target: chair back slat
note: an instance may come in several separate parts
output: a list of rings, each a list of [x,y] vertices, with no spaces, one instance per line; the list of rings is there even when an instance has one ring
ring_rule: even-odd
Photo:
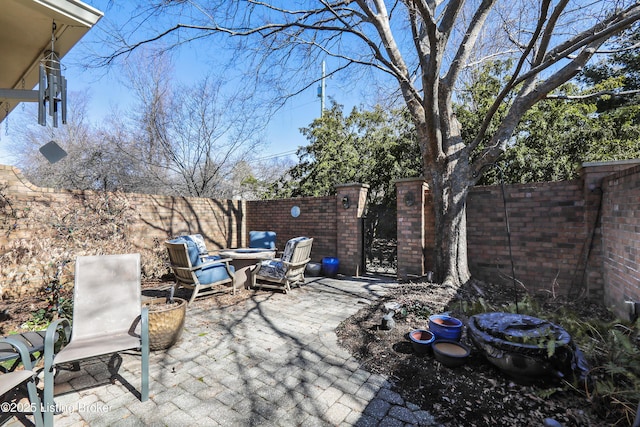
[[[313,241],[312,237],[304,240],[298,241],[294,252],[292,256],[291,262],[295,266],[290,267],[287,273],[287,277],[294,280],[298,280],[303,278],[306,265],[310,260],[310,254],[312,246]]]
[[[308,259],[310,254],[313,240],[312,238],[308,238],[297,242],[295,249],[291,257],[291,261],[290,262],[295,264]]]
[[[298,249],[298,245],[310,239],[306,237],[297,237],[291,239],[286,243],[281,260],[285,262],[295,262],[293,259],[295,253]],[[311,244],[308,241],[307,244]]]
[[[193,273],[190,270],[193,266],[188,252],[187,243],[175,243],[168,241],[164,243],[167,248],[171,265],[178,268],[174,268],[174,273],[182,282],[189,283],[194,283]]]
[[[117,331],[128,332],[141,312],[141,297],[140,254],[123,254],[119,255],[81,256],[76,259],[74,291],[74,306],[72,340],[98,336]]]

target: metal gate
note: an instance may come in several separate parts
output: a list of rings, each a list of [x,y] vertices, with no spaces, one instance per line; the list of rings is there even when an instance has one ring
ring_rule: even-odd
[[[368,204],[368,208],[363,220],[363,254],[364,258],[363,263],[367,273],[397,275],[397,214],[395,200],[385,204]]]

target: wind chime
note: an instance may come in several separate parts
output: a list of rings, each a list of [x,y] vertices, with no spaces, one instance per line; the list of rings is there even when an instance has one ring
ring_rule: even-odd
[[[67,96],[67,85],[66,78],[62,75],[60,58],[58,54],[55,50],[55,37],[56,25],[54,21],[52,25],[51,50],[45,51],[45,54],[39,65],[38,104],[38,123],[45,127],[47,123],[46,113],[52,117],[52,123],[53,127],[58,127],[58,115],[60,112],[62,125],[67,123],[67,110],[66,106]]]
[[[23,89],[0,89],[0,98],[17,99],[21,102],[38,102],[38,123],[43,126],[47,126],[47,114],[52,117],[52,124],[54,128],[58,128],[59,120],[63,124],[67,124],[67,84],[66,79],[62,74],[60,57],[55,48],[57,26],[54,20],[52,24],[51,42],[50,49],[45,51],[39,65],[38,90],[25,90],[23,77]],[[68,155],[55,141],[51,141],[40,148],[40,152],[45,156],[50,163],[54,163]],[[5,99],[0,104],[4,104],[6,125],[8,135],[8,124],[9,104]]]

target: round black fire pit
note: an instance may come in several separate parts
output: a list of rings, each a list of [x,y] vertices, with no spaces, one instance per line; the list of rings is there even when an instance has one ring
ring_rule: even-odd
[[[572,342],[569,333],[559,326],[545,320],[526,315],[498,312],[492,312],[471,316],[468,323],[468,334],[474,344],[487,359],[491,363],[508,375],[520,382],[528,383],[561,378],[578,371],[586,371],[586,363],[581,353]]]

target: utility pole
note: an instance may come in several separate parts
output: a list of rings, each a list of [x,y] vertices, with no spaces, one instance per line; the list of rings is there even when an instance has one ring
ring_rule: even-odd
[[[318,88],[318,97],[320,98],[321,102],[321,113],[320,117],[322,117],[325,109],[325,62],[323,59],[322,64],[322,71],[321,82]]]

